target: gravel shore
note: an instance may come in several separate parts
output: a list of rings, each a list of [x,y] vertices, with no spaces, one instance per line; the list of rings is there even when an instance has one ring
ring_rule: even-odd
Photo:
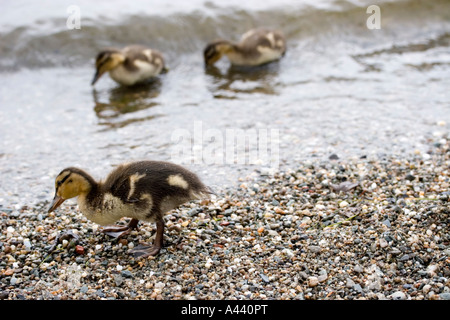
[[[82,216],[76,205],[64,205],[54,213],[47,214],[48,202],[30,208],[25,206],[19,210],[0,207],[1,230],[0,241],[0,299],[19,300],[84,299],[88,300],[109,299],[139,300],[144,299],[246,299],[293,299],[336,300],[341,299],[450,300],[449,200],[450,196],[450,140],[448,136],[430,144],[430,151],[424,155],[418,152],[406,159],[389,157],[377,159],[340,160],[336,156],[325,162],[298,163],[298,167],[271,174],[259,172],[241,179],[234,189],[218,191],[214,200],[191,202],[166,216],[165,246],[158,256],[140,260],[132,258],[128,250],[142,242],[153,241],[155,225],[144,224],[125,239],[117,240],[100,233],[95,225]],[[67,237],[56,243],[57,236],[70,230],[76,237]]]

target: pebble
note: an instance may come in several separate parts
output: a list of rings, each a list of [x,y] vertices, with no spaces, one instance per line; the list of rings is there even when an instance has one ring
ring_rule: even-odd
[[[314,287],[318,285],[319,284],[319,280],[318,277],[312,276],[311,275],[308,279],[308,286],[310,287]]]
[[[358,273],[362,273],[363,272],[363,268],[359,265],[357,265],[354,267],[354,271]]]
[[[261,273],[260,272],[260,276],[264,282],[268,283],[271,281],[269,279],[265,274]]]
[[[308,247],[308,250],[312,252],[313,253],[319,253],[321,250],[320,246],[312,245]]]
[[[28,239],[24,239],[23,244],[26,250],[29,250],[27,251],[31,250],[32,246],[30,240]]]
[[[10,280],[10,285],[14,286],[15,284],[16,286],[17,281],[18,281],[16,277],[14,276],[12,276]]]
[[[450,293],[446,292],[448,293],[442,293],[440,294],[440,298],[443,300],[450,300]]]
[[[123,270],[122,272],[121,270],[121,275],[126,278],[133,278],[133,275],[131,271],[127,270]]]
[[[344,208],[348,206],[350,204],[348,202],[344,200],[345,201],[341,201],[339,204],[339,207]]]
[[[395,300],[405,300],[406,298],[406,294],[404,292],[400,291],[397,291],[395,292],[391,295],[391,297],[394,301]]]
[[[4,227],[0,237],[0,293],[4,299],[18,300],[75,299],[144,299],[184,300],[317,299],[355,300],[362,299],[418,300],[450,300],[448,232],[449,178],[450,149],[448,139],[440,136],[438,145],[431,141],[427,159],[420,153],[399,157],[364,158],[301,162],[294,168],[253,174],[242,178],[235,187],[216,190],[217,196],[207,201],[193,201],[172,211],[166,216],[165,245],[158,256],[141,259],[133,258],[128,251],[139,243],[153,241],[155,225],[143,222],[137,231],[118,241],[97,233],[98,226],[84,218],[75,205],[62,206],[51,214],[47,214],[48,202],[24,208],[0,208],[0,222]],[[81,241],[74,247],[64,242],[51,254],[47,254],[57,234],[66,229],[76,230]]]

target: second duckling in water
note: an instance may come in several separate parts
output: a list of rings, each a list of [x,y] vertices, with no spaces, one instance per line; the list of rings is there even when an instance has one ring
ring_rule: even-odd
[[[204,58],[206,66],[212,65],[220,59],[224,55],[226,55],[232,64],[238,66],[256,66],[268,63],[279,59],[286,53],[286,41],[284,35],[279,31],[262,28],[258,28],[247,31],[241,38],[240,43],[235,43],[225,40],[218,40],[209,44],[204,50]]]
[[[167,212],[190,200],[208,198],[212,192],[200,180],[194,173],[178,165],[169,162],[151,161],[139,161],[120,165],[111,172],[104,181],[98,182],[83,170],[72,167],[62,170],[55,180],[55,196],[48,212],[52,212],[66,200],[78,196],[78,202],[81,212],[90,220],[101,225],[109,225],[123,217],[132,218],[127,226],[110,227],[101,230],[107,234],[115,237],[119,237],[129,234],[131,230],[137,228],[139,221],[156,222],[157,229],[153,246],[145,245],[138,246],[131,251],[135,257],[144,257],[157,254],[163,246],[164,221],[163,216]]]
[[[120,50],[118,49],[106,49],[100,52],[96,58],[96,72],[91,84],[94,85],[105,72],[108,72],[113,80],[120,84],[128,86],[143,82],[158,75],[167,71],[164,59],[162,55],[159,51],[138,45],[131,45]]]

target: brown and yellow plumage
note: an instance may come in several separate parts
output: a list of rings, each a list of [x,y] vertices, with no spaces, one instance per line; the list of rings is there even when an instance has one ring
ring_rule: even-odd
[[[109,174],[104,181],[98,182],[83,170],[72,167],[62,170],[55,180],[55,196],[49,212],[55,210],[64,200],[78,196],[78,202],[81,212],[90,220],[101,225],[109,225],[123,217],[128,217],[132,219],[127,227],[111,227],[104,229],[105,233],[115,236],[122,236],[129,233],[132,228],[136,228],[139,221],[157,222],[157,235],[155,241],[155,246],[151,247],[138,248],[134,255],[140,256],[155,255],[162,246],[164,223],[163,217],[165,213],[188,201],[208,197],[211,192],[194,173],[178,165],[169,162],[151,161],[139,161],[120,165]]]

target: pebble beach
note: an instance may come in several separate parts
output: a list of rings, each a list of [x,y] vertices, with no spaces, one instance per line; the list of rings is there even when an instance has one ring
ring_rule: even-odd
[[[0,299],[8,300],[296,300],[450,300],[449,202],[450,198],[450,135],[431,142],[428,153],[417,152],[405,158],[391,156],[342,160],[336,154],[328,161],[307,161],[295,167],[274,172],[257,171],[238,180],[234,188],[218,190],[212,199],[188,203],[166,215],[165,246],[157,256],[144,259],[135,259],[127,252],[139,243],[153,241],[156,226],[146,223],[123,239],[117,240],[101,233],[99,227],[85,218],[74,204],[64,205],[53,213],[47,214],[49,201],[30,207],[15,209],[0,207],[1,230],[0,239]]]

